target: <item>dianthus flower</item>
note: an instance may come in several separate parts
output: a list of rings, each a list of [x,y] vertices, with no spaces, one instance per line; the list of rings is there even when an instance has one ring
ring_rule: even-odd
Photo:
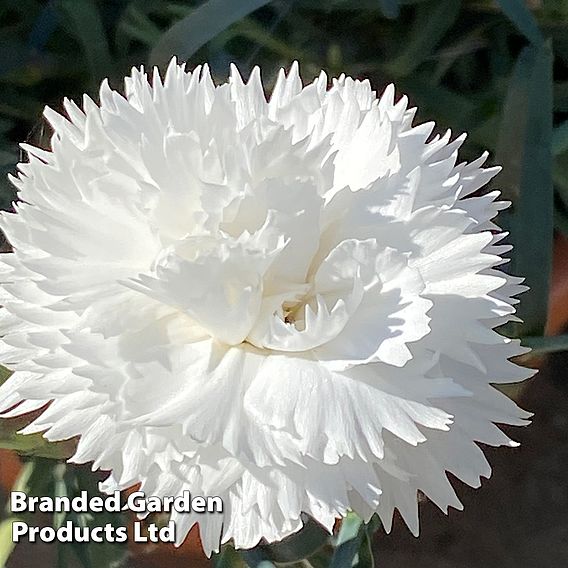
[[[173,514],[179,543],[197,522],[207,553],[231,539],[238,548],[278,540],[302,528],[301,512],[311,516],[329,530],[351,509],[367,520],[377,511],[388,531],[396,507],[413,532],[418,532],[417,491],[422,492],[442,509],[462,507],[445,472],[476,488],[491,470],[478,444],[515,445],[495,424],[523,425],[529,416],[491,384],[521,381],[532,373],[509,361],[526,350],[493,329],[514,318],[513,296],[522,291],[521,280],[498,270],[508,249],[493,219],[505,205],[495,192],[476,194],[499,170],[482,168],[486,155],[473,162],[457,164],[458,150],[466,137],[432,136],[433,123],[412,126],[415,111],[388,86],[379,99],[368,82],[341,76],[329,85],[325,74],[303,88],[296,65],[281,74],[267,103],[257,67],[246,84],[234,68],[228,82],[215,87],[206,66],[188,72],[173,60],[164,78],[134,69],[122,96],[103,82],[98,105],[86,96],[81,107],[66,99],[66,117],[46,108],[45,114],[54,129],[50,152],[24,145],[30,161],[19,165],[17,212],[3,214],[0,223],[14,250],[1,256],[1,362],[15,372],[0,390],[0,407],[8,417],[44,408],[24,432],[41,432],[51,441],[80,437],[73,461],[111,472],[101,488],[109,492],[139,484],[147,496],[172,496],[188,489],[194,495],[218,495],[224,499],[224,514]]]

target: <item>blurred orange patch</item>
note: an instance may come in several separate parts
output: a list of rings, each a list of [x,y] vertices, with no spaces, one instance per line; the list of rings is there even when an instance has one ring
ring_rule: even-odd
[[[0,486],[5,492],[9,492],[17,479],[22,467],[22,463],[16,452],[9,450],[4,450],[0,449]]]

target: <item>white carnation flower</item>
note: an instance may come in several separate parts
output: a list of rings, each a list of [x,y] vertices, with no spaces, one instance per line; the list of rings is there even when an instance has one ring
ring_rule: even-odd
[[[477,443],[516,446],[494,423],[523,425],[530,416],[491,385],[523,380],[533,373],[508,361],[525,351],[516,340],[504,338],[492,329],[514,318],[513,296],[522,291],[521,280],[497,270],[508,247],[498,244],[503,237],[491,220],[505,205],[495,192],[475,195],[499,170],[482,168],[486,155],[471,163],[455,164],[464,137],[432,136],[433,123],[411,126],[416,109],[408,109],[406,96],[395,102],[392,85],[378,99],[368,83],[341,76],[328,90],[326,74],[303,88],[295,64],[287,76],[282,71],[267,103],[257,67],[245,85],[234,67],[229,82],[215,87],[206,66],[189,72],[172,61],[163,83],[156,71],[149,80],[143,70],[132,70],[123,96],[102,83],[99,106],[85,96],[82,109],[66,99],[66,118],[47,108],[45,114],[54,129],[50,152],[25,145],[30,161],[19,165],[17,213],[4,213],[0,223],[15,251],[2,256],[1,362],[15,372],[0,390],[0,407],[8,417],[50,406],[25,429],[55,441],[81,436],[72,461],[111,471],[102,490],[125,489],[139,482],[146,495],[220,495],[225,502],[223,515],[173,514],[179,543],[197,522],[207,552],[232,539],[237,547],[253,547],[263,538],[274,542],[300,529],[304,511],[328,529],[351,509],[367,520],[376,511],[388,531],[396,507],[414,533],[418,533],[417,491],[423,492],[443,510],[462,507],[445,472],[476,488],[491,469]]]

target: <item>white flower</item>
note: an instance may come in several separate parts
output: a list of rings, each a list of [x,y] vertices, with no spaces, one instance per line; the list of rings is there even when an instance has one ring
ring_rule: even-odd
[[[508,248],[491,219],[508,204],[496,200],[500,193],[473,194],[495,175],[499,168],[482,169],[486,154],[471,164],[455,164],[464,137],[431,137],[433,123],[411,126],[415,112],[404,97],[395,103],[392,85],[378,99],[368,83],[342,76],[328,89],[325,74],[303,89],[295,64],[287,76],[282,71],[268,103],[256,68],[245,85],[235,68],[228,83],[215,87],[205,66],[189,73],[172,61],[164,79],[135,69],[127,80],[125,98],[102,83],[99,106],[85,96],[82,110],[66,99],[67,119],[48,108],[44,113],[54,128],[51,152],[24,145],[29,157],[14,181],[20,192],[15,214],[3,213],[1,224],[15,251],[2,256],[1,361],[15,372],[0,390],[0,406],[8,417],[51,405],[25,429],[55,441],[80,436],[74,461],[112,472],[102,487],[107,492],[141,483],[146,495],[220,495],[225,501],[224,515],[173,514],[180,543],[194,523],[199,523],[206,552],[233,538],[236,547],[253,547],[262,538],[273,542],[300,529],[303,511],[331,530],[335,520],[353,509],[366,520],[377,511],[388,531],[397,507],[413,532],[418,532],[417,491],[422,491],[443,510],[462,507],[446,476],[446,470],[474,488],[491,470],[477,444],[515,445],[494,423],[523,425],[529,416],[491,385],[523,380],[533,373],[508,361],[526,350],[492,329],[514,318],[513,296],[523,290],[521,280],[496,270]]]

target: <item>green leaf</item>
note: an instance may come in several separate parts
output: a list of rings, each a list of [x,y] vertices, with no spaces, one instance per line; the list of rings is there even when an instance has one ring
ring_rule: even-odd
[[[223,547],[220,553],[213,555],[212,559],[212,564],[213,568],[239,568],[243,566],[243,563],[239,555],[231,545],[227,545]]]
[[[35,465],[34,461],[29,461],[24,463],[22,468],[16,480],[12,489],[14,491],[20,491],[28,494],[30,481],[32,477],[34,471]]]
[[[373,11],[382,10],[382,0],[328,0],[324,2],[321,0],[295,0],[297,6],[303,9],[306,8],[312,10],[322,11],[327,13],[338,10],[344,11],[371,10]]]
[[[117,39],[123,40],[125,38],[135,39],[150,47],[157,43],[162,34],[161,29],[134,3],[129,5],[124,14],[123,18],[118,27],[117,32]]]
[[[513,199],[513,219],[505,217],[512,232],[511,238],[515,247],[511,264],[511,272],[525,277],[530,290],[523,297],[518,310],[519,317],[525,321],[522,331],[524,335],[542,336],[546,321],[548,292],[552,261],[552,245],[554,222],[553,206],[554,202],[552,175],[552,54],[550,42],[538,46],[527,46],[520,55],[510,84],[505,106],[497,161],[503,165],[504,173],[500,180],[505,196]]]
[[[84,568],[94,568],[91,558],[90,553],[93,547],[89,546],[83,546],[85,544],[74,541],[70,543],[71,547]]]
[[[371,536],[369,531],[365,531],[361,538],[361,542],[358,553],[358,557],[356,565],[357,568],[374,568],[374,559],[373,555],[372,546]]]
[[[66,458],[72,455],[75,443],[73,441],[55,442],[48,442],[40,433],[25,435],[17,433],[31,420],[26,416],[6,419],[0,419],[0,448],[3,449],[16,451],[20,454],[53,459],[59,459]]]
[[[556,111],[561,112],[568,112],[568,81],[557,81],[554,86],[554,107]]]
[[[44,458],[35,458],[32,460],[28,461],[26,465],[30,464],[30,470],[21,472],[15,486],[19,486],[20,482],[20,478],[24,478],[21,483],[27,488],[24,491],[30,496],[38,496],[52,495],[54,486],[53,471],[58,464],[56,461]]]
[[[57,549],[57,568],[68,568],[68,547],[64,544],[58,542]]]
[[[554,155],[558,155],[564,152],[568,149],[568,120],[554,128],[552,138],[552,150]]]
[[[366,530],[367,534],[371,537],[382,527],[382,523],[378,514],[374,514],[371,518],[366,525]]]
[[[509,82],[507,93],[503,107],[502,118],[496,152],[496,162],[502,165],[503,170],[499,175],[499,185],[502,191],[503,197],[516,202],[519,194],[522,172],[523,156],[525,144],[525,134],[528,114],[529,92],[529,83],[534,64],[534,58],[528,48],[519,55]],[[512,211],[510,209],[502,215],[502,219]]]
[[[272,51],[277,55],[287,60],[301,60],[304,55],[304,51],[277,37],[262,25],[255,21],[249,18],[244,20],[233,28],[235,36],[240,36],[245,37],[254,42],[259,46]]]
[[[300,531],[284,539],[280,542],[268,545],[262,547],[272,561],[280,563],[290,563],[302,560],[313,554],[323,546],[329,542],[329,533],[319,524],[310,518]]]
[[[431,56],[435,48],[446,33],[453,25],[457,19],[461,6],[461,0],[441,0],[433,5],[420,6],[417,11],[412,31],[406,47],[401,54],[391,63],[385,66],[394,77],[402,77],[410,75],[421,63]]]
[[[62,459],[67,458],[73,453],[70,450],[70,445],[62,442],[48,442],[39,434],[22,435],[14,432],[7,434],[3,426],[0,430],[0,449],[15,451],[22,455],[30,455],[52,459]]]
[[[0,366],[0,385],[2,384],[11,376],[12,372],[8,369],[2,366]]]
[[[261,547],[257,547],[250,550],[246,550],[241,552],[241,556],[246,563],[247,566],[251,568],[276,568],[268,556],[265,550]]]
[[[561,232],[565,237],[568,237],[568,217],[561,209],[556,209],[554,213],[554,226],[556,230]]]
[[[232,24],[248,15],[259,8],[269,3],[271,0],[240,0],[236,2],[229,0],[207,0],[197,7],[194,11],[167,30],[152,51],[150,55],[150,65],[164,65],[168,63],[172,56],[176,55],[183,60],[189,59],[197,50]]]
[[[330,12],[335,10],[350,11],[376,11],[379,9],[384,13],[384,5],[400,5],[417,4],[428,1],[426,0],[339,0],[295,0],[295,4],[302,8],[307,8],[311,10],[317,10],[326,12]]]
[[[568,153],[556,156],[554,167],[553,177],[557,196],[560,198],[556,208],[555,215],[560,215],[565,218],[568,211]]]
[[[97,4],[94,0],[60,0],[62,10],[69,22],[73,34],[82,46],[83,51],[91,72],[92,85],[98,85],[101,79],[110,74],[112,62],[107,39]]]
[[[14,517],[10,517],[1,523],[0,524],[0,568],[5,568],[7,562],[16,545],[12,539],[12,524],[21,519]]]
[[[331,558],[334,552],[333,547],[329,546],[320,549],[314,554],[310,556],[306,559],[309,564],[310,568],[329,568]],[[308,566],[306,563],[306,568]]]
[[[479,109],[473,101],[468,97],[450,90],[442,86],[429,84],[427,78],[420,75],[413,75],[398,82],[403,92],[408,92],[417,103],[423,115],[435,119],[442,125],[451,124],[454,130],[469,130],[475,120],[479,120]]]
[[[382,11],[385,17],[390,19],[394,19],[398,17],[399,13],[399,9],[398,0],[378,0]]]
[[[355,513],[351,512],[342,520],[340,531],[336,539],[335,544],[338,547],[353,539],[357,537],[360,529],[363,525],[362,519]]]
[[[342,522],[341,528],[336,543],[336,549],[330,563],[330,568],[351,568],[354,564],[360,548],[365,532],[364,526],[362,521],[355,513],[350,513]]]
[[[329,568],[374,568],[374,561],[372,549],[372,536],[380,526],[380,521],[375,514],[366,525],[355,513],[351,513],[343,520],[340,531],[335,541],[336,548],[329,564]]]
[[[531,354],[543,354],[564,351],[568,351],[568,334],[564,334],[556,336],[524,337],[522,343],[533,350]]]
[[[54,469],[54,497],[68,497],[68,492],[64,476],[66,469],[65,464],[58,464]],[[61,512],[55,512],[53,515],[53,525],[55,529],[60,528],[66,520],[67,514],[64,510]]]
[[[505,14],[517,28],[528,40],[534,44],[539,45],[543,43],[544,39],[540,31],[533,15],[530,11],[525,0],[496,0]]]

